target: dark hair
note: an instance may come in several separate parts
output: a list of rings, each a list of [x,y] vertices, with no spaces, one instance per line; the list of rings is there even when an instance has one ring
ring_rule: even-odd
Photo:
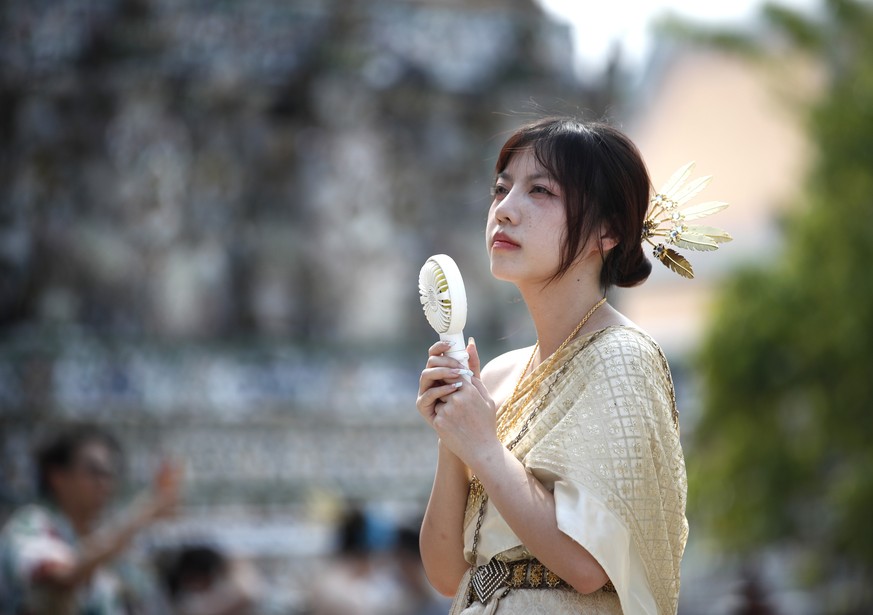
[[[402,527],[397,529],[396,534],[396,548],[402,553],[416,558],[420,558],[420,530],[409,527]]]
[[[211,584],[227,573],[228,563],[225,557],[219,549],[206,544],[199,545],[194,544],[183,546],[173,553],[165,554],[161,574],[164,585],[171,598],[175,600],[192,580],[208,579]]]
[[[346,511],[338,527],[338,550],[340,554],[347,555],[365,555],[371,551],[370,541],[368,537],[367,519],[364,513],[359,508],[353,507]]]
[[[504,171],[514,154],[531,148],[537,161],[561,187],[567,222],[560,265],[553,279],[563,276],[576,261],[585,242],[602,223],[617,243],[609,253],[604,255],[600,281],[604,288],[614,285],[629,287],[642,283],[651,273],[651,263],[645,255],[641,245],[642,228],[651,192],[651,184],[646,166],[638,149],[622,131],[603,123],[584,122],[569,118],[544,118],[519,129],[510,136],[500,151],[495,168],[497,174]]]
[[[81,449],[92,443],[99,443],[107,447],[114,457],[120,458],[121,450],[117,441],[111,434],[99,427],[89,424],[76,424],[66,426],[48,435],[37,447],[35,451],[35,459],[37,468],[37,486],[39,495],[45,498],[53,498],[50,480],[51,473],[56,470],[70,468]]]

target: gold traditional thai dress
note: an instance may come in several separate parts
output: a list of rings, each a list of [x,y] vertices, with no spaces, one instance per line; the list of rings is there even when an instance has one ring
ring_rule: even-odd
[[[542,484],[554,493],[558,528],[584,547],[601,565],[612,583],[592,594],[581,594],[571,589],[513,589],[495,594],[484,604],[468,594],[470,572],[462,579],[451,613],[469,615],[497,612],[503,614],[559,613],[610,614],[672,614],[677,611],[680,563],[688,533],[685,511],[687,485],[683,454],[681,450],[673,385],[666,359],[657,344],[639,329],[614,325],[569,343],[524,406],[522,419],[504,443]],[[491,501],[486,499],[477,546],[477,564],[483,566],[493,558],[509,563],[533,557],[511,530]],[[470,491],[464,522],[465,557],[471,564],[475,529],[483,496]],[[520,395],[525,393],[539,377],[543,364],[521,383]]]

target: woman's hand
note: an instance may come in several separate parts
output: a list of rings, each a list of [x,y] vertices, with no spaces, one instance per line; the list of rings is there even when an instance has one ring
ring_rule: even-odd
[[[470,384],[461,379],[462,368],[457,361],[441,355],[451,349],[448,343],[440,342],[431,347],[426,369],[422,372],[417,405],[419,411],[439,435],[442,443],[472,469],[483,459],[491,455],[496,446],[501,446],[496,434],[496,411],[495,404],[480,378],[480,361],[475,343],[471,341],[467,348],[472,375]]]
[[[478,356],[475,364],[477,372],[465,369],[459,361],[443,355],[451,350],[452,346],[449,342],[440,341],[430,347],[428,353],[429,357],[425,368],[421,373],[419,390],[416,405],[419,412],[432,427],[437,413],[438,405],[455,392],[463,385],[463,374],[470,376],[478,375]],[[471,354],[471,367],[473,362]]]

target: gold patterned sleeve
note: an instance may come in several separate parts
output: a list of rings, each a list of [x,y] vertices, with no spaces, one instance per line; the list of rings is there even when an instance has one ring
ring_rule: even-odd
[[[676,613],[678,601],[679,566],[688,533],[685,511],[687,485],[684,461],[679,439],[672,382],[666,360],[653,340],[638,330],[628,327],[613,327],[578,349],[555,379],[545,402],[547,409],[530,433],[530,446],[523,462],[545,485],[553,485],[558,527],[592,554],[603,567],[615,587],[625,613]]]

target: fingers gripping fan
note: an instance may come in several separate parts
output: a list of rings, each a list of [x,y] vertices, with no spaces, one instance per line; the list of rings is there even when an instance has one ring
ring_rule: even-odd
[[[419,280],[420,299],[426,319],[443,341],[453,342],[453,350],[445,354],[459,361],[467,368],[469,356],[465,350],[466,345],[462,328],[466,325],[467,308],[466,295],[463,279],[457,266],[452,258],[440,253],[429,258],[420,271]]]

